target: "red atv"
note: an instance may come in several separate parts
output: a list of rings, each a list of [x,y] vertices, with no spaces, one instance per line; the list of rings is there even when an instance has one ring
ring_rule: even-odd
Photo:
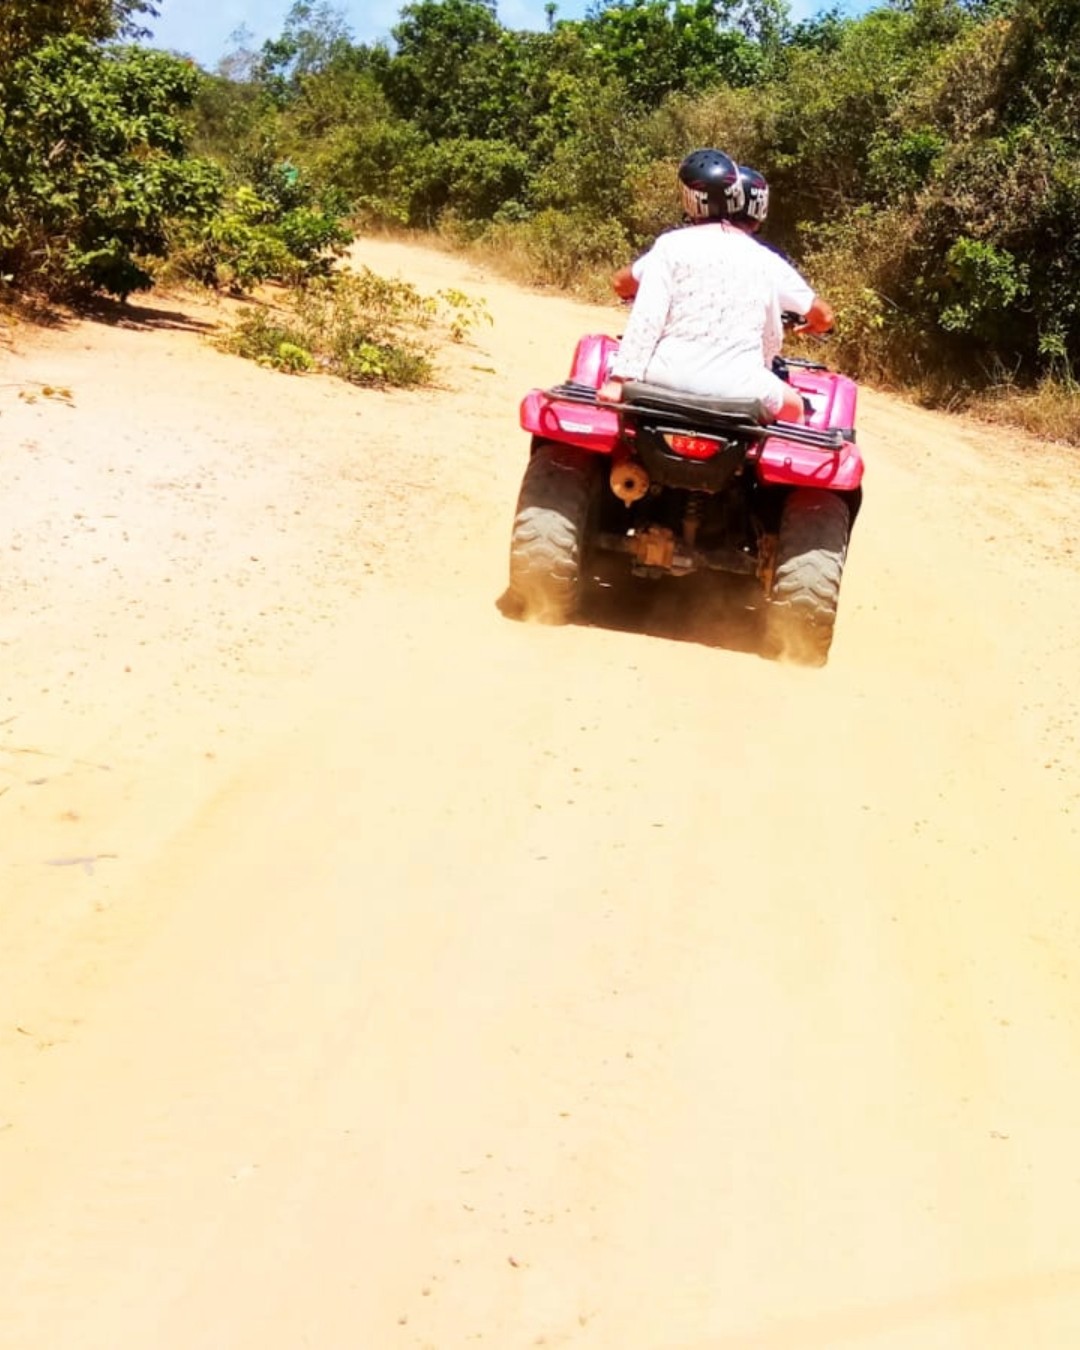
[[[758,402],[698,398],[642,383],[626,383],[621,404],[597,402],[597,392],[607,377],[619,344],[615,338],[590,334],[577,344],[569,380],[551,389],[530,391],[521,404],[520,425],[532,435],[531,453],[520,490],[511,541],[508,603],[524,617],[559,624],[575,616],[597,552],[625,554],[634,575],[650,577],[684,576],[704,569],[756,578],[766,599],[766,649],[808,664],[824,665],[831,643],[850,531],[860,505],[863,462],[855,443],[856,384],[816,363],[787,359],[781,371],[805,399],[807,424],[766,423]]]

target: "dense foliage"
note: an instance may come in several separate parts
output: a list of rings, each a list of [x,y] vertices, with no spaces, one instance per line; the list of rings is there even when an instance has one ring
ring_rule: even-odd
[[[365,222],[432,228],[524,258],[534,279],[574,285],[619,263],[676,220],[673,168],[694,145],[717,144],[766,172],[774,188],[771,230],[840,311],[840,357],[854,371],[957,387],[998,377],[1070,377],[1080,325],[1080,9],[1073,0],[888,0],[858,19],[831,10],[793,25],[784,0],[597,0],[584,20],[561,20],[552,2],[546,32],[514,32],[500,23],[494,0],[408,0],[387,43],[357,44],[332,4],[296,0],[279,36],[258,50],[235,50],[212,75],[158,52],[106,45],[154,16],[147,0],[6,0],[0,30],[0,269],[23,279],[38,272],[122,290],[145,275],[145,258],[170,250],[190,276],[242,286],[268,275],[308,276],[342,245],[341,212]]]
[[[8,275],[55,290],[98,287],[122,295],[149,284],[149,275],[136,260],[166,253],[169,221],[208,216],[217,204],[221,174],[212,164],[184,161],[178,110],[192,101],[197,85],[196,71],[172,57],[136,48],[108,51],[82,37],[71,35],[49,39],[13,63],[2,82],[4,133],[0,140],[0,264]]]
[[[827,10],[809,22],[791,24],[784,0],[599,0],[584,20],[562,21],[551,4],[547,32],[514,32],[501,25],[492,0],[410,0],[386,44],[355,44],[332,6],[299,0],[280,39],[239,61],[243,78],[208,78],[201,99],[204,142],[220,158],[238,164],[259,145],[301,162],[317,181],[340,188],[363,219],[439,229],[459,240],[479,240],[526,258],[535,279],[571,284],[618,263],[676,220],[673,167],[696,144],[718,144],[766,172],[774,188],[772,229],[841,312],[841,356],[853,370],[948,385],[994,378],[996,372],[1065,375],[1080,335],[1080,249],[1073,226],[1080,200],[1080,13],[1072,0],[889,0],[858,19]]]
[[[344,201],[336,194],[316,191],[299,171],[265,163],[258,189],[235,180],[219,162],[189,156],[190,112],[204,78],[190,60],[111,39],[146,37],[138,21],[156,13],[149,0],[6,0],[0,12],[0,275],[9,286],[38,289],[54,295],[103,290],[122,297],[152,284],[154,263],[177,253],[186,275],[214,284],[224,281],[241,286],[272,276],[292,278],[318,271],[349,236],[339,221]]]
[[[7,68],[14,60],[31,52],[49,39],[74,35],[97,41],[123,36],[131,38],[148,34],[141,21],[157,16],[157,6],[154,0],[6,0],[0,11],[0,69]]]

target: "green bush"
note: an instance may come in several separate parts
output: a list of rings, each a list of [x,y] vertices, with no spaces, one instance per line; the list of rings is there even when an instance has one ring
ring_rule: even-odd
[[[224,349],[263,365],[289,373],[301,373],[311,369],[314,364],[311,354],[304,345],[306,337],[299,324],[287,322],[278,315],[260,307],[247,309],[221,343]]]
[[[462,340],[473,327],[488,318],[484,305],[455,290],[426,296],[408,283],[382,278],[368,269],[320,278],[291,293],[285,305],[271,310],[261,306],[247,309],[221,342],[225,349],[288,373],[320,370],[356,384],[376,386],[406,386],[427,383],[433,375],[432,352],[419,336],[434,325],[442,325],[452,340]]]
[[[211,287],[221,287],[241,293],[268,279],[292,280],[294,260],[279,233],[271,226],[250,221],[240,210],[222,212],[200,228],[193,238],[179,238],[173,251],[170,269],[172,276],[182,280],[192,280]]]
[[[836,310],[836,328],[829,347],[829,359],[854,377],[917,382],[924,379],[932,363],[929,358],[934,330],[926,325],[920,312],[919,290],[908,274],[915,223],[909,213],[901,209],[875,211],[868,205],[833,221],[805,230],[806,254],[803,270],[818,292],[827,297]]]
[[[1028,295],[1027,266],[1020,263],[1008,252],[989,243],[961,236],[945,254],[949,278],[945,296],[948,301],[940,311],[939,322],[947,331],[985,336],[994,335],[1008,316],[1014,305]]]
[[[17,61],[0,75],[0,270],[20,285],[58,293],[101,289],[121,297],[152,284],[148,261],[167,254],[170,221],[204,222],[216,209],[222,188],[222,174],[208,162],[184,159],[184,135],[179,113],[193,98],[198,77],[186,61],[136,47],[107,51],[77,36],[53,39]]]
[[[354,237],[338,213],[341,208],[335,194],[326,194],[327,206],[316,201],[314,192],[299,177],[289,180],[289,191],[274,193],[275,198],[260,196],[253,187],[245,185],[233,191],[227,208],[193,230],[180,231],[175,239],[171,269],[174,276],[244,293],[259,283],[272,280],[294,285],[327,273]]]
[[[463,220],[490,220],[504,205],[523,196],[528,178],[528,157],[524,152],[506,142],[463,139],[439,141],[417,156],[409,205],[410,223],[427,226],[434,225],[443,211],[450,211]]]

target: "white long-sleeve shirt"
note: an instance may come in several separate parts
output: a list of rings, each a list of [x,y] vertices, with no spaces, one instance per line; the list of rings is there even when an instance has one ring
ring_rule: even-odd
[[[814,294],[795,270],[744,232],[722,221],[692,226],[662,235],[633,268],[641,282],[611,374],[624,379],[639,380],[705,396],[733,398],[760,398],[774,414],[783,403],[784,385],[766,366],[779,351],[782,340],[781,310],[804,312]]]

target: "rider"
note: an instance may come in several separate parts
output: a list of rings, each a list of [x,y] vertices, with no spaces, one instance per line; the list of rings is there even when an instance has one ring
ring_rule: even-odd
[[[802,316],[804,321],[799,329],[818,334],[830,331],[834,325],[835,317],[833,309],[809,284],[794,267],[785,253],[769,241],[759,237],[759,233],[767,218],[769,206],[769,186],[763,174],[748,166],[739,166],[739,175],[744,189],[745,203],[741,211],[736,212],[731,218],[738,227],[757,238],[758,242],[771,253],[776,260],[774,266],[778,288],[786,299],[794,300],[789,311]]]
[[[835,317],[831,306],[817,294],[791,263],[787,255],[771,242],[759,237],[759,232],[767,219],[769,204],[769,186],[763,174],[748,166],[738,165],[738,176],[743,189],[743,204],[726,217],[740,229],[753,236],[775,259],[772,265],[782,306],[786,311],[804,316],[804,330],[817,334],[828,332],[834,326]],[[614,274],[612,285],[619,298],[629,300],[636,295],[644,262],[650,254],[646,253]]]
[[[795,308],[796,298],[777,284],[776,256],[759,246],[735,219],[746,210],[746,194],[737,164],[722,151],[708,148],[691,152],[679,166],[678,177],[685,213],[692,228],[664,233],[637,264],[638,278],[633,307],[609,379],[600,392],[602,398],[619,401],[624,381],[641,381],[700,396],[760,401],[769,417],[801,422],[804,411],[801,395],[766,368],[782,344],[781,309]]]

